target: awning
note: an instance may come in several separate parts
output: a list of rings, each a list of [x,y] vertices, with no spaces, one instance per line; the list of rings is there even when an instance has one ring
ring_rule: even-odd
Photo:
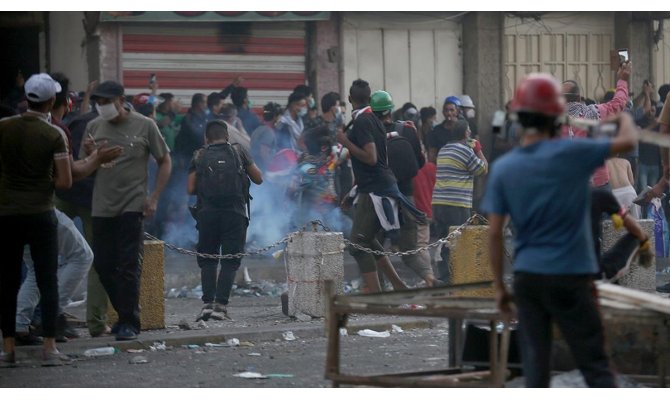
[[[242,22],[283,21],[303,21],[328,20],[330,16],[330,12],[324,11],[149,11],[145,12],[139,11],[118,11],[114,12],[101,12],[101,22],[182,22],[186,21],[197,22],[219,22],[223,21]]]

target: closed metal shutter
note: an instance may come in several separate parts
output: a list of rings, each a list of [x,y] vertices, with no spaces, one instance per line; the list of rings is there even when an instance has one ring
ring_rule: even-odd
[[[294,86],[305,83],[305,26],[303,22],[273,22],[255,23],[190,23],[170,24],[158,23],[122,26],[122,53],[121,57],[122,79],[129,95],[148,91],[149,75],[156,73],[160,92],[172,92],[185,107],[189,107],[192,95],[199,92],[206,94],[223,90],[237,75],[244,78],[243,86],[249,89],[249,97],[253,102],[255,111],[259,111],[266,102],[271,101],[284,105]]]
[[[568,13],[545,13],[538,19],[505,16],[504,61],[504,81],[505,99],[512,99],[517,82],[524,76],[532,72],[548,72],[560,80],[575,80],[580,86],[583,96],[599,101],[609,89],[614,87],[615,73],[610,70],[609,54],[614,45],[614,14],[609,12],[597,13],[582,12]]]

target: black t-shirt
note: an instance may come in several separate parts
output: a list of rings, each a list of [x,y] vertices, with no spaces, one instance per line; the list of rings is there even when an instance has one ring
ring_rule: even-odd
[[[374,143],[376,147],[377,157],[377,162],[373,167],[362,162],[353,156],[351,157],[354,176],[360,193],[369,193],[388,189],[392,184],[396,182],[392,172],[388,167],[386,141],[386,133],[382,123],[371,111],[367,112],[361,112],[355,120],[351,129],[348,134],[349,140],[361,149],[369,143]]]
[[[591,196],[591,220],[592,232],[597,259],[600,260],[600,239],[602,235],[601,223],[603,219],[603,214],[609,215],[621,213],[622,207],[610,190],[604,189],[592,189]]]
[[[407,121],[396,121],[393,126],[389,125],[385,125],[387,132],[397,131],[401,137],[403,137],[408,140],[412,147],[414,155],[417,161],[419,169],[423,167],[426,161],[422,151],[421,144],[416,129],[412,123]]]
[[[413,195],[412,179],[417,175],[419,169],[425,164],[425,160],[421,151],[420,145],[414,129],[410,126],[404,125],[401,120],[400,123],[385,123],[384,125],[387,132],[398,132],[399,136],[394,137],[387,139],[387,146],[389,165],[397,181],[399,189],[404,195],[409,196]],[[416,143],[411,142],[412,135]],[[418,146],[418,154],[415,145]]]
[[[426,140],[426,145],[427,149],[435,148],[438,152],[442,147],[449,142],[454,140],[453,137],[453,131],[452,126],[448,128],[444,126],[444,123],[443,123],[433,128],[427,135]]]

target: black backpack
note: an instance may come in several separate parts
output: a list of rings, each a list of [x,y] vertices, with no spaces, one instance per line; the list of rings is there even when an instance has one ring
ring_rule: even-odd
[[[227,205],[235,201],[242,201],[248,205],[250,199],[249,192],[250,181],[243,164],[239,151],[235,146],[228,143],[207,146],[196,164],[196,184],[199,203],[203,201],[208,205],[214,207]]]

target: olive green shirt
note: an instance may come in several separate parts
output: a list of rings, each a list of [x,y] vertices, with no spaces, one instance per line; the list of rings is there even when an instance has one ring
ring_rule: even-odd
[[[69,158],[65,133],[59,128],[49,123],[46,119],[38,114],[27,113],[20,116],[14,116],[0,120],[0,215],[35,214],[49,211],[54,209],[54,160]]]
[[[111,123],[99,117],[88,123],[86,130],[86,137],[93,137],[99,146],[106,141],[109,146],[119,145],[123,147],[123,154],[115,160],[98,168],[95,179],[92,202],[92,217],[115,217],[127,212],[142,212],[148,192],[147,184],[148,180],[148,166],[149,154],[159,160],[169,153],[169,149],[158,128],[154,121],[134,111],[129,111],[128,117],[118,123]],[[82,139],[82,152],[84,142]]]

